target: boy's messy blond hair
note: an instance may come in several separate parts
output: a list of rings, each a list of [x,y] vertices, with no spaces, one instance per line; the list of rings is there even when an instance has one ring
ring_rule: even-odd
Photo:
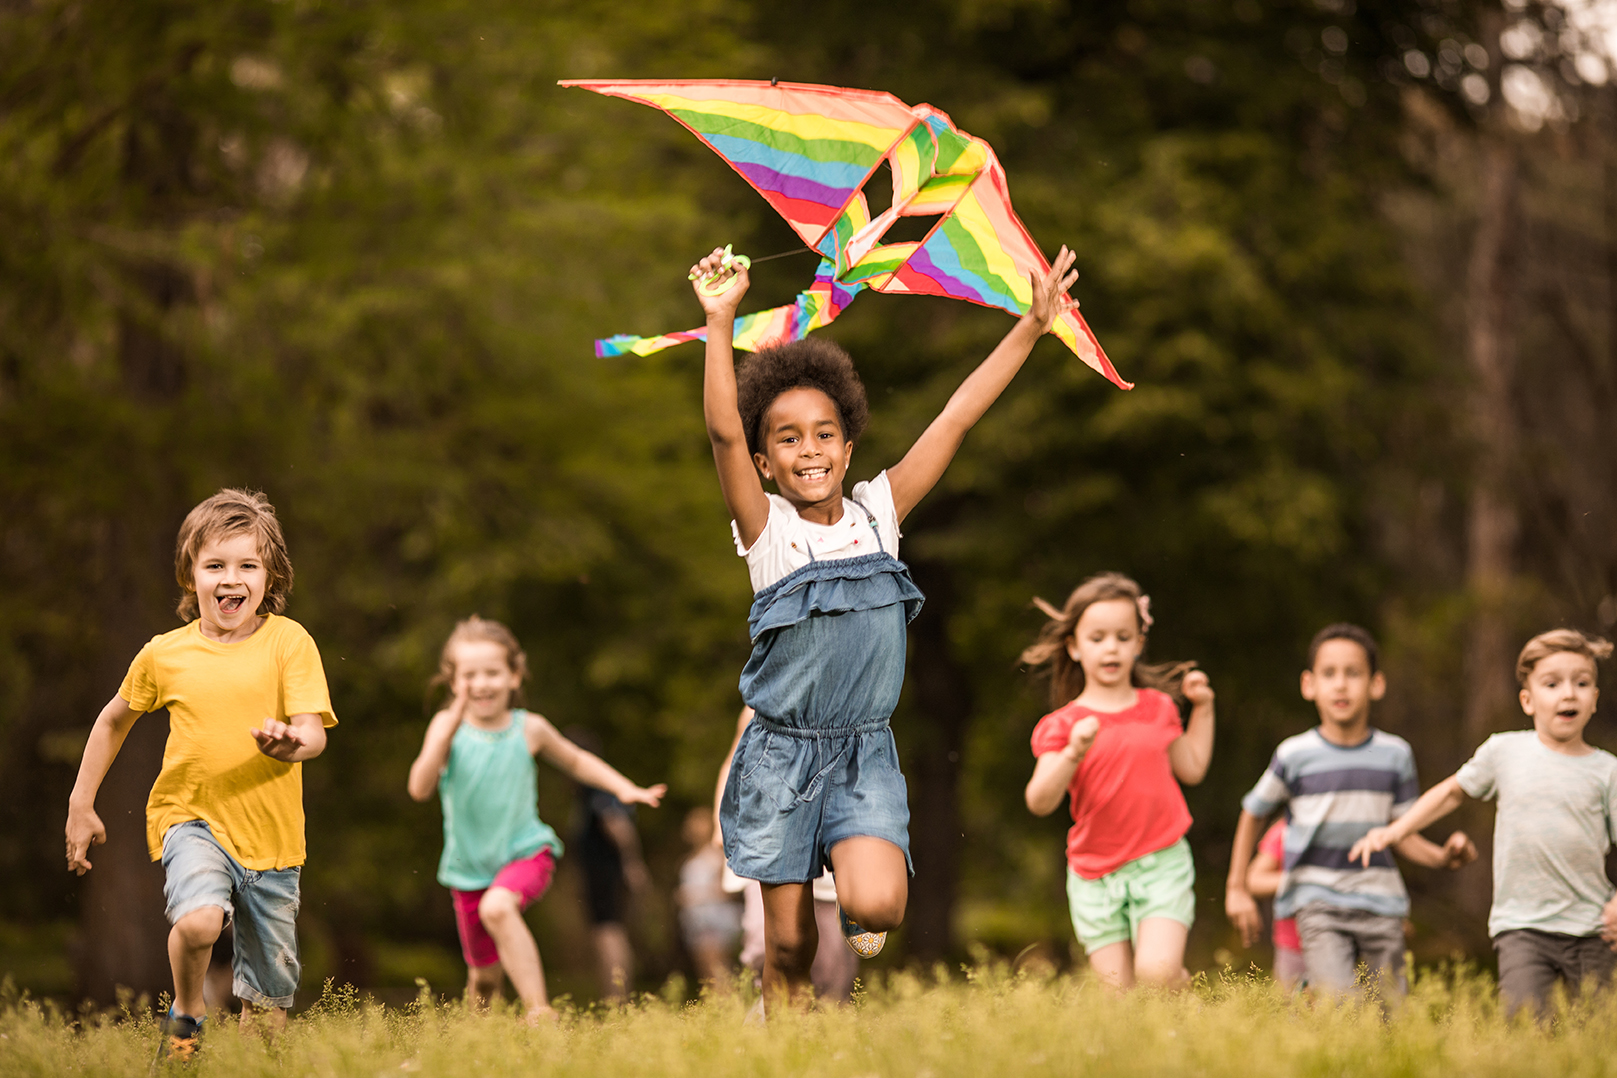
[[[265,594],[257,612],[279,614],[284,612],[287,598],[293,586],[294,573],[274,508],[263,493],[226,487],[193,508],[182,523],[176,543],[175,577],[183,592],[176,611],[188,623],[200,616],[194,577],[195,560],[203,545],[211,541],[245,533],[254,535],[268,578]]]
[[[1613,644],[1601,637],[1590,636],[1573,629],[1557,629],[1539,634],[1528,641],[1520,653],[1516,666],[1516,675],[1519,686],[1524,687],[1533,670],[1540,661],[1556,653],[1568,652],[1586,656],[1597,668],[1599,660],[1610,658],[1613,653]]]

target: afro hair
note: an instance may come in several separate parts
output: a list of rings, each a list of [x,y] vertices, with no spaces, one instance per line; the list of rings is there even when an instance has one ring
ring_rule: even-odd
[[[811,337],[759,351],[740,368],[737,384],[737,403],[750,451],[760,452],[761,427],[766,412],[780,395],[792,389],[806,387],[823,391],[835,405],[845,439],[851,443],[857,441],[868,424],[869,412],[865,390],[848,353],[830,340]]]

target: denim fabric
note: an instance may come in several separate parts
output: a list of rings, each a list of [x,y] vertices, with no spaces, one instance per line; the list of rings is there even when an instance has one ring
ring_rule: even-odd
[[[291,1008],[301,972],[295,928],[300,901],[300,867],[260,871],[245,869],[222,848],[206,823],[196,819],[172,826],[163,837],[162,865],[165,873],[166,914],[171,924],[199,909],[218,906],[234,922],[233,993],[243,1000],[261,1006]]]
[[[857,835],[880,838],[898,845],[909,863],[907,791],[888,720],[898,700],[904,676],[907,622],[919,609],[923,598],[900,561],[885,552],[853,558],[820,560],[798,570],[758,594],[750,620],[755,646],[741,677],[742,698],[758,712],[738,745],[720,808],[728,864],[737,875],[771,884],[809,882],[830,865],[829,848]]]

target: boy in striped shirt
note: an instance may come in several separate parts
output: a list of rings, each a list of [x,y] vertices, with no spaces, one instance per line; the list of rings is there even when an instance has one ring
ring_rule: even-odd
[[[1338,995],[1353,988],[1361,964],[1371,979],[1384,977],[1403,988],[1404,923],[1409,901],[1396,864],[1385,849],[1370,858],[1368,867],[1353,864],[1347,854],[1360,837],[1404,814],[1420,794],[1413,754],[1406,740],[1370,727],[1370,703],[1383,697],[1386,687],[1373,637],[1357,625],[1335,624],[1320,631],[1309,645],[1309,667],[1301,675],[1302,696],[1317,705],[1320,726],[1282,741],[1265,773],[1245,798],[1232,853],[1225,908],[1249,948],[1262,933],[1262,917],[1245,881],[1256,841],[1271,816],[1289,808],[1284,845],[1284,874],[1275,902],[1275,917],[1295,916],[1308,984],[1316,991]],[[1455,832],[1441,848],[1415,832],[1391,847],[1406,859],[1428,867],[1458,868],[1477,858],[1476,847],[1463,832]]]

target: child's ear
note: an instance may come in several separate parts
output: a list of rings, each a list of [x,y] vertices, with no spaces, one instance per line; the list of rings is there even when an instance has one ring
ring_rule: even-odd
[[[1386,693],[1386,680],[1383,672],[1378,671],[1371,678],[1369,689],[1369,696],[1372,701],[1381,701]]]
[[[1519,692],[1519,702],[1522,710],[1529,718],[1533,717],[1532,697],[1528,689],[1524,687]]]
[[[1315,701],[1316,696],[1313,673],[1311,669],[1302,671],[1300,679],[1300,691],[1303,698],[1311,702]]]
[[[1068,655],[1071,660],[1076,663],[1080,662],[1080,655],[1076,635],[1074,634],[1068,636],[1065,646]]]
[[[767,456],[762,453],[754,453],[753,458],[756,466],[765,479],[773,481],[773,476],[769,464]]]

